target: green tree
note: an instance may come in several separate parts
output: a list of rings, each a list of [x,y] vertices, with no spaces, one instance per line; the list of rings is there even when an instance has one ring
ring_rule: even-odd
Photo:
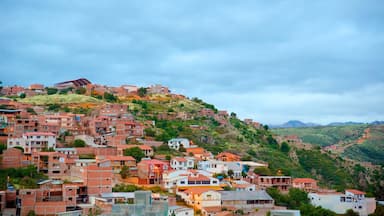
[[[285,141],[281,143],[281,145],[280,150],[285,153],[288,153],[290,151],[290,147],[287,142],[286,143]]]
[[[76,94],[79,94],[84,95],[86,93],[86,89],[83,87],[79,87],[81,88],[77,88],[75,91]]]
[[[74,147],[85,147],[86,145],[85,141],[80,139],[76,139],[75,141],[74,139],[73,146]]]
[[[117,102],[117,98],[118,99],[115,95],[111,93],[105,92],[104,94],[104,98],[107,102],[114,103],[112,102]]]
[[[0,154],[2,154],[4,150],[8,149],[7,148],[7,145],[5,144],[0,144]]]
[[[272,175],[272,173],[270,169],[266,167],[257,167],[254,169],[254,173],[259,174],[257,175],[267,176]]]
[[[36,216],[36,214],[34,210],[30,210],[27,215],[28,216]]]
[[[58,91],[58,89],[57,88],[53,88],[47,87],[45,88],[48,95],[52,95],[57,93]]]
[[[129,167],[124,165],[121,170],[120,173],[121,177],[124,179],[125,179],[130,175],[129,168]]]
[[[369,216],[383,216],[384,214],[384,206],[382,205],[377,205],[374,213]]]
[[[142,97],[146,96],[147,92],[147,88],[142,87],[138,89],[138,94],[141,98]]]
[[[29,107],[27,107],[26,110],[28,113],[35,115],[37,115],[37,114],[33,108]]]
[[[21,98],[25,98],[26,96],[26,94],[24,93],[22,93],[18,96]]]
[[[359,216],[359,213],[356,212],[351,209],[348,209],[344,215],[345,216]]]
[[[142,158],[146,156],[145,155],[142,150],[138,147],[131,147],[133,148],[125,149],[124,152],[124,156],[131,156],[135,158],[137,162],[141,161]]]
[[[234,171],[230,169],[230,171],[229,169],[227,173],[229,177],[233,177],[234,173]]]
[[[155,137],[156,133],[156,131],[151,128],[145,128],[144,131],[146,136],[153,137]]]

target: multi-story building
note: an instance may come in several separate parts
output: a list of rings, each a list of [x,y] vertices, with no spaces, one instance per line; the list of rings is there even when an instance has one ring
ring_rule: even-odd
[[[103,159],[108,160],[111,162],[112,169],[114,173],[119,173],[124,166],[126,166],[129,168],[137,167],[136,166],[136,159],[130,156],[107,156]]]
[[[294,178],[292,182],[292,187],[301,189],[307,192],[314,192],[318,190],[317,181],[311,178]]]
[[[201,188],[195,187],[197,188],[191,188],[184,191],[178,191],[176,194],[180,196],[185,202],[187,205],[191,206],[195,209],[201,210],[202,208],[206,207],[217,206],[221,206],[221,194],[217,191],[210,189],[205,188]]]
[[[291,189],[292,183],[292,178],[289,176],[258,176],[258,180],[257,181],[259,186],[262,188],[274,187],[280,190],[281,191],[288,191],[290,187]]]
[[[175,157],[171,159],[170,163],[170,167],[174,170],[182,170],[193,169],[194,167],[194,158],[192,157]]]
[[[165,162],[159,160],[153,159],[142,159],[137,165],[138,173],[139,183],[144,184],[161,184],[163,172],[169,170],[169,164]]]
[[[49,148],[55,149],[56,147],[56,135],[52,133],[42,132],[27,132],[22,135],[22,137],[16,138],[18,137],[8,138],[7,143],[7,148],[12,148],[18,146],[23,148],[24,150],[24,154],[30,154],[33,152],[38,152],[44,149],[51,149]]]
[[[177,150],[179,150],[179,149],[181,146],[185,148],[189,148],[190,147],[190,143],[188,139],[184,138],[174,138],[170,140],[169,139],[168,144],[169,148]]]
[[[366,216],[374,212],[376,207],[376,202],[374,198],[366,198],[364,192],[358,190],[350,189],[346,190],[344,194],[340,193],[333,192],[323,193],[320,192],[316,193],[308,193],[308,197],[312,205],[316,206],[320,206],[323,208],[328,209],[337,213],[338,214],[344,214],[348,209],[352,209],[354,211],[358,213],[362,216]]]

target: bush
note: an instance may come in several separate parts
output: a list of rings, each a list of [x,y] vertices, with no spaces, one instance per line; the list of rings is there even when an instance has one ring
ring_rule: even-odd
[[[86,147],[86,145],[85,141],[84,141],[80,139],[76,139],[75,141],[74,139],[73,146],[74,147]]]

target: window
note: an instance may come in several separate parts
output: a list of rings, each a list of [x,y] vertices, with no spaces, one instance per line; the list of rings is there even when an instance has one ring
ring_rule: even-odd
[[[72,197],[69,197],[68,200],[71,201],[72,201]]]

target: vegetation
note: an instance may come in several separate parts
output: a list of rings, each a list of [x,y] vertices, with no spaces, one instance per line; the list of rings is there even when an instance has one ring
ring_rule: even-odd
[[[92,97],[87,96],[83,95],[74,94],[62,95],[58,94],[55,94],[51,95],[38,95],[31,97],[26,98],[21,100],[22,102],[37,105],[58,104],[77,104],[92,103],[99,104],[101,101]]]
[[[57,90],[59,89],[55,88],[46,87],[45,89],[48,95],[52,95],[57,93],[59,91]]]
[[[138,89],[138,94],[141,98],[142,97],[146,96],[147,92],[147,88],[142,87]]]
[[[106,92],[104,94],[104,98],[103,96],[104,100],[106,100],[108,102],[112,103],[117,102],[118,99],[114,94]]]
[[[138,147],[133,147],[131,148],[125,149],[124,152],[124,156],[130,156],[134,157],[137,162],[140,162],[143,157],[145,157],[145,155],[142,150]]]
[[[7,179],[9,175],[9,180],[11,184],[15,186],[15,188],[37,188],[37,182],[40,180],[48,178],[42,174],[37,172],[37,168],[34,166],[30,166],[26,167],[20,168],[15,168],[1,169],[0,172],[0,190],[5,190],[7,187]]]
[[[74,147],[86,147],[86,144],[84,140],[79,139],[75,139],[72,145]]]
[[[363,144],[354,145],[346,149],[343,155],[356,160],[372,162],[372,163],[384,165],[384,127],[383,125],[380,125],[376,126],[372,126],[368,127],[370,128],[369,138],[362,143]]]
[[[365,125],[350,125],[346,126],[333,126],[319,127],[297,128],[291,128],[275,129],[272,131],[280,135],[291,135],[293,134],[299,136],[305,143],[309,143],[320,146],[327,146],[341,142],[345,142],[357,140],[363,133],[365,128],[368,126]]]
[[[293,188],[290,189],[288,194],[283,194],[278,191],[278,189],[274,188],[267,188],[267,193],[275,200],[275,204],[280,206],[284,206],[288,208],[289,209],[295,209],[300,210],[302,216],[336,216],[336,213],[333,212],[329,210],[324,209],[320,207],[315,207],[310,204],[307,195],[307,193],[299,189]]]
[[[121,177],[124,179],[125,179],[130,175],[129,168],[129,167],[124,165],[121,170],[120,173]]]

